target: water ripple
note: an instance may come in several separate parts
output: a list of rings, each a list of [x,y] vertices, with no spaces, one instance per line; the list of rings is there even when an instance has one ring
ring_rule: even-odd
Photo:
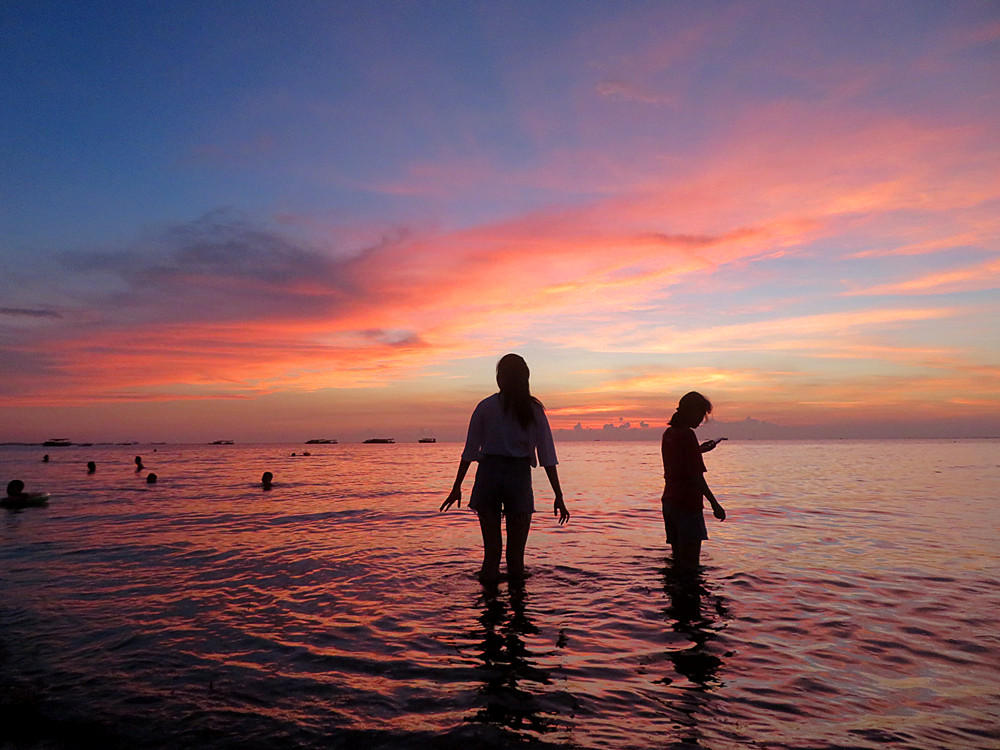
[[[43,466],[34,451],[0,450],[0,466],[54,495],[50,507],[0,516],[0,721],[26,746],[178,747],[539,747],[618,748],[647,747],[994,748],[1000,714],[995,688],[1000,649],[993,612],[1000,610],[997,557],[988,527],[1000,486],[995,443],[902,443],[728,444],[709,457],[713,485],[731,513],[725,524],[711,523],[698,586],[679,586],[664,549],[659,513],[656,444],[561,445],[561,472],[574,516],[569,528],[558,528],[545,512],[536,515],[528,552],[531,576],[524,587],[483,588],[473,576],[481,551],[474,515],[435,511],[453,476],[457,445],[318,446],[311,457],[289,457],[301,446],[161,446],[153,456],[162,483],[149,488],[129,469],[134,448],[68,449]],[[267,494],[253,483],[266,467],[278,482]],[[98,460],[100,477],[82,475],[85,460]],[[536,481],[540,509],[550,500]],[[941,503],[961,491],[962,503]]]

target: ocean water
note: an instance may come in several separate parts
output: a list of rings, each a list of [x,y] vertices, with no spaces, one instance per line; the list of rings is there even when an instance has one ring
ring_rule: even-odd
[[[282,445],[0,448],[0,479],[22,478],[30,489],[51,492],[49,507],[0,512],[0,746],[62,748],[101,743],[105,747],[497,748],[509,746],[587,748],[997,748],[1000,734],[1000,593],[997,537],[1000,491],[1000,441],[730,442],[706,456],[711,485],[730,515],[723,524],[710,517],[698,586],[678,586],[669,563],[659,511],[660,464],[657,443],[563,443],[557,449],[571,523],[557,527],[543,471],[535,472],[536,513],[526,555],[530,577],[523,587],[484,588],[474,577],[482,553],[476,517],[465,510],[437,513],[453,479],[461,446],[450,444],[340,445],[310,447]],[[161,482],[148,486],[131,462],[138,452]],[[265,469],[275,473],[275,489],[264,493],[256,482]],[[97,461],[97,474],[86,475],[87,460]]]

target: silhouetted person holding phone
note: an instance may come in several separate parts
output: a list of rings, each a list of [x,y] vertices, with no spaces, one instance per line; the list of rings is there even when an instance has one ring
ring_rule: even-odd
[[[476,407],[471,417],[466,443],[452,490],[439,509],[446,512],[454,502],[461,506],[461,485],[472,461],[479,461],[469,506],[478,513],[484,546],[484,557],[479,576],[484,583],[499,579],[499,566],[502,547],[501,515],[506,517],[507,542],[506,559],[508,576],[516,580],[524,577],[524,553],[534,507],[530,468],[540,464],[545,470],[555,496],[554,511],[562,525],[569,520],[570,515],[565,506],[556,467],[557,460],[551,432],[542,403],[529,393],[529,369],[523,358],[515,354],[507,354],[497,363],[496,376],[499,392],[481,401]]]
[[[703,513],[703,498],[708,498],[715,516],[722,522],[726,517],[725,511],[716,499],[704,478],[706,468],[701,454],[713,449],[720,441],[709,441],[699,446],[694,430],[713,409],[710,401],[698,392],[690,392],[681,398],[676,411],[662,437],[661,450],[664,469],[665,487],[662,499],[662,510],[667,540],[671,547],[675,568],[687,572],[696,571],[700,563],[701,544],[708,536]]]

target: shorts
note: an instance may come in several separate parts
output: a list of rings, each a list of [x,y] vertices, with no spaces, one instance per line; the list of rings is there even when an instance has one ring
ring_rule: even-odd
[[[671,545],[700,540],[708,540],[708,536],[702,508],[698,508],[694,510],[682,509],[663,501],[662,508],[667,540]]]
[[[495,455],[484,455],[479,459],[476,476],[469,503],[469,508],[482,512],[513,514],[534,512],[530,459]]]

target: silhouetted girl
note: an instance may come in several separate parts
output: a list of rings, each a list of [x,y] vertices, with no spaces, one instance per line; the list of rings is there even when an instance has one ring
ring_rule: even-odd
[[[534,508],[530,469],[540,464],[544,467],[555,496],[554,515],[558,515],[560,524],[566,523],[571,517],[565,506],[556,467],[557,461],[552,435],[542,404],[530,394],[528,365],[518,354],[507,354],[497,363],[496,376],[499,392],[481,401],[472,413],[466,442],[453,488],[439,509],[446,512],[454,502],[461,506],[461,485],[472,461],[479,461],[469,505],[479,516],[485,554],[479,577],[484,581],[497,581],[502,547],[501,514],[506,517],[507,543],[506,559],[508,576],[520,579],[524,574],[524,551]]]
[[[703,496],[709,500],[716,518],[725,521],[725,511],[715,498],[704,478],[705,465],[701,454],[715,447],[717,441],[709,441],[699,446],[694,430],[712,410],[711,402],[699,393],[691,392],[683,396],[662,437],[661,450],[664,469],[665,487],[662,499],[662,509],[667,540],[671,546],[675,567],[689,571],[696,570],[700,560],[701,542],[708,538],[703,513]]]

